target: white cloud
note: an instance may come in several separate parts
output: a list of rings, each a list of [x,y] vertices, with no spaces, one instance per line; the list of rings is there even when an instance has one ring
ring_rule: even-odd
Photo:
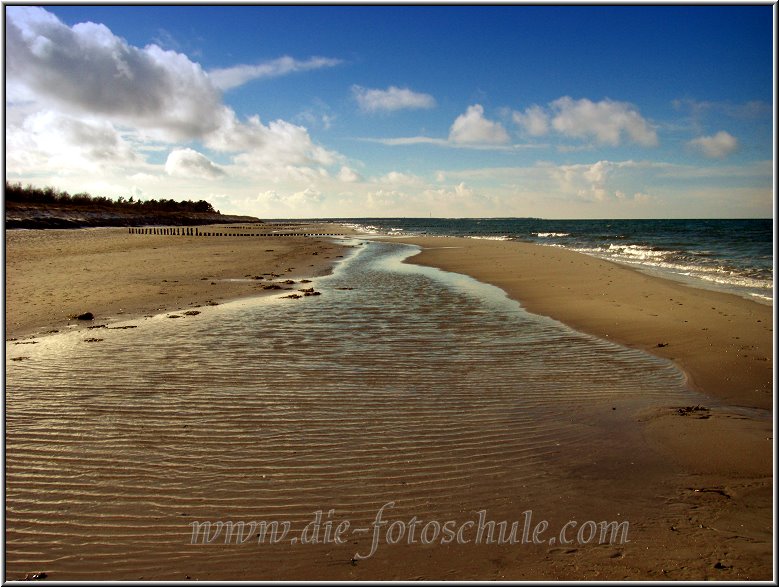
[[[409,137],[375,138],[362,138],[358,140],[377,143],[389,146],[430,145],[452,148],[478,150],[501,151],[510,151],[531,148],[535,149],[548,147],[548,144],[507,144],[485,143],[458,143],[451,140],[424,136],[413,136]]]
[[[526,134],[537,137],[547,135],[551,129],[566,137],[580,139],[594,139],[598,145],[618,146],[625,137],[631,141],[646,147],[658,145],[657,132],[641,115],[635,107],[628,103],[606,99],[596,102],[586,99],[574,100],[567,95],[550,103],[547,109],[537,105],[530,106],[523,112],[512,112],[512,119]],[[563,146],[559,149],[570,150],[569,146]]]
[[[504,145],[510,142],[509,135],[501,125],[484,117],[484,109],[479,103],[468,107],[465,113],[456,118],[450,129],[449,140],[453,144]]]
[[[192,62],[184,55],[152,45],[139,49],[116,36],[104,25],[87,22],[69,27],[40,7],[16,6],[7,8],[6,45],[7,83],[12,95],[25,96],[49,107],[55,107],[72,115],[108,116],[113,122],[154,131],[166,138],[175,140],[195,138],[215,128],[214,113],[222,109],[219,93],[198,64]]]
[[[396,185],[419,185],[423,182],[420,178],[414,175],[395,171],[392,171],[380,177],[376,180],[381,183]]]
[[[202,141],[209,148],[220,151],[238,153],[234,158],[236,164],[252,166],[255,171],[293,167],[316,167],[318,172],[341,161],[343,157],[339,154],[314,143],[306,128],[280,119],[263,124],[259,116],[251,116],[244,121],[240,121],[232,110],[226,109],[217,129],[203,136]]]
[[[383,215],[388,213],[391,215],[402,209],[403,206],[408,205],[409,196],[403,192],[393,190],[380,189],[369,192],[365,200],[365,204],[368,209],[372,211],[380,211]]]
[[[361,179],[360,175],[348,166],[342,166],[337,176],[340,181],[348,183],[352,183],[360,181]]]
[[[270,209],[282,205],[283,201],[281,197],[276,190],[269,190],[258,193],[253,203],[258,204],[262,207]]]
[[[566,96],[551,103],[552,115],[552,127],[558,132],[568,137],[584,139],[593,138],[600,144],[615,146],[619,145],[624,135],[628,136],[630,140],[643,146],[656,146],[658,141],[656,132],[632,105],[607,99],[595,103],[587,99],[574,100]]]
[[[547,134],[549,130],[549,116],[539,105],[533,105],[525,110],[524,113],[516,112],[511,113],[513,120],[516,124],[524,129],[526,133],[532,136],[542,136]]]
[[[636,171],[641,171],[646,165],[629,160],[616,162],[605,160],[601,160],[592,164],[552,165],[542,166],[549,172],[549,177],[557,183],[556,191],[563,195],[576,198],[586,202],[600,202],[627,201],[633,199],[641,202],[641,198],[629,198],[626,194],[632,191],[636,194],[635,184],[638,178]]]
[[[296,115],[292,120],[310,128],[317,128],[325,130],[330,130],[338,117],[326,103],[318,99],[314,99],[311,106],[303,110]]]
[[[230,133],[228,126],[224,133],[206,142],[207,146],[221,150],[238,152],[233,158],[229,174],[257,181],[264,180],[276,183],[287,181],[309,183],[329,176],[328,168],[342,162],[344,157],[313,142],[306,129],[282,120],[271,121],[268,125],[264,125],[257,117],[252,117],[243,125],[237,125],[235,133]]]
[[[474,191],[463,182],[461,182],[449,188],[430,189],[423,191],[424,194],[433,200],[441,200],[446,201],[464,199],[468,199],[474,196]]]
[[[250,213],[260,214],[269,217],[281,218],[292,216],[317,216],[321,211],[321,207],[325,199],[323,193],[314,187],[310,186],[297,192],[287,193],[271,190],[260,192],[252,201],[242,202],[242,209]]]
[[[512,120],[528,135],[535,137],[547,135],[553,130],[566,137],[584,139],[594,139],[596,143],[603,145],[618,146],[624,138],[644,146],[656,146],[658,142],[657,133],[631,104],[607,100],[593,102],[587,99],[574,100],[569,97],[563,97],[552,102],[547,109],[537,105],[530,106],[522,112],[512,111]],[[545,144],[511,144],[510,138],[504,127],[498,122],[487,119],[484,115],[484,109],[479,103],[468,107],[466,112],[457,117],[450,129],[448,140],[423,136],[376,139],[372,140],[391,146],[424,144],[481,149],[515,150],[521,148],[544,148],[550,146]],[[561,146],[564,151],[581,148]]]
[[[291,194],[288,199],[289,204],[294,208],[297,208],[315,206],[320,204],[324,201],[324,197],[321,191],[313,187],[309,187],[301,191]]]
[[[688,142],[688,146],[699,151],[705,156],[709,158],[722,159],[728,156],[738,148],[739,144],[737,138],[725,131],[720,131],[714,135],[699,137]]]
[[[189,148],[177,149],[170,153],[165,164],[165,170],[168,175],[189,178],[213,179],[225,176],[225,171],[211,161],[204,155],[196,151]]]
[[[355,85],[351,89],[361,111],[372,113],[383,111],[387,112],[405,109],[429,109],[436,107],[436,100],[429,94],[415,92],[407,88],[399,88],[391,85],[387,90],[370,89]]]
[[[366,141],[375,142],[390,146],[418,145],[421,144],[429,144],[441,146],[451,146],[449,140],[422,136],[416,136],[412,137],[402,137],[378,139],[361,139]]]
[[[41,111],[24,118],[21,122],[9,123],[6,130],[6,166],[16,171],[33,171],[47,169],[60,173],[76,170],[96,172],[142,164],[142,160],[133,150],[129,142],[107,122],[98,120],[83,120],[52,111]]]
[[[494,215],[497,198],[485,194],[480,189],[475,189],[463,182],[450,186],[425,189],[421,195],[421,201],[429,210],[442,216],[471,216]]]
[[[224,68],[211,70],[207,73],[215,87],[223,91],[229,90],[240,86],[250,81],[257,79],[277,77],[293,73],[337,66],[343,62],[339,59],[322,57],[314,57],[301,61],[288,56],[285,56],[274,60],[254,65],[240,65]]]

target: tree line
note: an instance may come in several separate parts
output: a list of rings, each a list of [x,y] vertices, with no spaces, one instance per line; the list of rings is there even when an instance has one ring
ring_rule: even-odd
[[[30,185],[24,186],[20,183],[10,183],[6,180],[5,189],[5,201],[15,203],[38,204],[51,204],[68,207],[85,206],[99,207],[114,210],[146,212],[203,213],[221,214],[209,202],[202,200],[195,202],[191,200],[181,201],[176,201],[172,199],[155,199],[141,200],[131,197],[127,199],[121,196],[116,200],[103,196],[95,196],[82,192],[72,195],[65,191],[49,186],[41,188]]]

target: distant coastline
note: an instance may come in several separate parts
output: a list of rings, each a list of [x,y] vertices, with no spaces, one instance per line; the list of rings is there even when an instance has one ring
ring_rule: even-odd
[[[102,196],[95,197],[85,193],[72,195],[51,187],[41,188],[5,183],[5,229],[70,229],[92,227],[112,227],[154,225],[177,226],[187,226],[208,224],[259,223],[263,221],[255,217],[222,214],[208,202],[201,200],[197,202],[187,201],[180,202],[168,199],[136,201],[132,198],[113,200]]]
[[[114,227],[152,225],[181,226],[216,224],[251,223],[262,223],[259,218],[248,216],[228,215],[216,213],[183,213],[179,212],[135,213],[127,211],[118,211],[87,206],[80,208],[46,205],[23,205],[7,203],[5,213],[5,229],[72,229],[92,227]]]

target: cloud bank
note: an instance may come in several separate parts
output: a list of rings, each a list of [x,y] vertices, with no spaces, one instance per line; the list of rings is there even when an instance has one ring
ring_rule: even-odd
[[[168,176],[213,179],[228,172],[212,163],[206,155],[190,148],[179,148],[182,142],[196,142],[208,150],[230,154],[234,165],[250,165],[240,173],[258,173],[273,181],[328,174],[327,167],[340,163],[344,157],[315,143],[305,128],[280,119],[264,124],[257,115],[241,120],[222,100],[222,91],[254,79],[337,65],[338,60],[318,57],[303,62],[287,57],[256,66],[239,66],[208,73],[185,55],[151,44],[141,48],[130,45],[103,25],[89,22],[68,26],[43,8],[28,6],[7,7],[6,45],[8,122],[6,132],[15,153],[5,159],[14,172],[32,168],[33,163],[59,174],[65,158],[70,165],[85,168],[90,157],[93,169],[97,164],[141,167],[134,172],[152,174],[155,166],[146,162],[146,148],[153,143],[156,150],[170,150],[163,170]]]

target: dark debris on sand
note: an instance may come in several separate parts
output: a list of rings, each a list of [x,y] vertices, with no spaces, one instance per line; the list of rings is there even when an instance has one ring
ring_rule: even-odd
[[[678,408],[677,411],[678,414],[684,416],[695,414],[698,414],[698,418],[705,419],[710,417],[709,408],[699,405],[689,406]]]

